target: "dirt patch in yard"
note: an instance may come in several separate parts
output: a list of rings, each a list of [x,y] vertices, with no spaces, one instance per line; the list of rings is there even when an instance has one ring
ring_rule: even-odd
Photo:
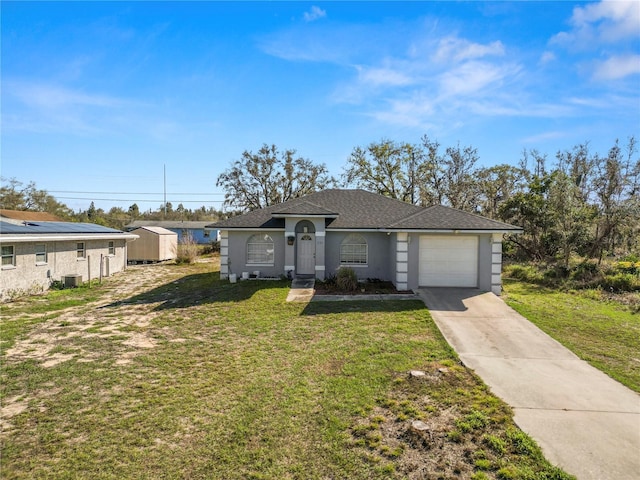
[[[19,313],[25,302],[46,301],[32,298],[19,300],[3,305],[3,322],[11,322],[13,311],[23,321],[31,319],[38,323],[27,335],[18,337],[12,346],[3,352],[3,362],[7,364],[29,360],[37,361],[43,368],[51,368],[71,360],[79,362],[96,362],[104,360],[91,349],[92,342],[110,342],[116,353],[112,358],[115,365],[126,365],[139,355],[157,346],[159,340],[150,336],[147,326],[162,312],[154,311],[153,305],[165,302],[165,294],[159,293],[155,298],[153,292],[163,285],[172,283],[184,275],[183,271],[172,269],[165,265],[141,265],[129,267],[124,271],[104,280],[99,301],[51,312],[28,316]],[[0,426],[4,432],[12,430],[11,418],[26,410],[31,399],[18,396],[3,399],[1,413],[2,422]],[[134,300],[136,296],[150,291],[143,304]],[[163,332],[169,340],[173,340],[171,330],[164,327]]]
[[[164,302],[166,298],[160,292],[155,299],[152,294],[144,300],[145,306],[129,300],[144,292],[149,292],[178,278],[184,274],[165,265],[150,265],[129,266],[127,270],[105,280],[102,286],[103,290],[99,301],[59,311],[49,319],[43,321],[27,336],[18,340],[4,352],[5,361],[35,360],[45,367],[52,367],[71,359],[82,361],[96,361],[94,353],[86,349],[86,338],[116,342],[119,346],[119,353],[116,364],[129,363],[138,353],[156,347],[157,340],[150,337],[145,329],[159,313],[148,307]],[[3,316],[10,319],[12,311],[20,308],[21,300],[3,306]],[[51,316],[45,312],[44,318]]]

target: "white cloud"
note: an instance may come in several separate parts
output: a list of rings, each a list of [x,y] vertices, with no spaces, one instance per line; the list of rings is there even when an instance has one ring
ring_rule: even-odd
[[[326,11],[321,9],[321,8],[316,6],[312,6],[310,11],[309,12],[305,12],[303,17],[306,22],[310,22],[326,17]]]
[[[42,84],[14,82],[7,82],[5,85],[5,93],[13,96],[19,99],[22,103],[31,108],[43,109],[47,110],[68,108],[69,107],[117,107],[125,104],[122,100],[109,96],[97,94],[89,94],[79,91],[57,86]]]
[[[484,89],[490,87],[497,87],[501,85],[503,81],[517,73],[518,68],[505,65],[497,65],[486,62],[474,61],[470,61],[462,64],[443,73],[440,77],[440,90],[448,96],[472,95],[480,92]]]
[[[4,84],[3,101],[6,105],[11,105],[12,116],[10,122],[6,122],[7,127],[15,131],[25,131],[51,133],[56,132],[73,135],[102,134],[109,132],[130,130],[134,124],[133,119],[140,109],[149,106],[137,101],[133,101],[109,95],[91,93],[59,85],[8,79]]]
[[[397,99],[393,99],[388,102],[388,108],[378,109],[370,114],[374,118],[383,123],[394,125],[399,125],[404,127],[419,128],[426,130],[431,130],[436,127],[429,121],[434,115],[436,111],[436,107],[434,99],[421,92],[417,92],[409,98]]]
[[[613,56],[602,62],[597,62],[594,72],[594,78],[598,80],[617,80],[631,75],[640,73],[640,55],[631,54],[625,55]]]
[[[592,49],[601,44],[609,44],[640,37],[640,3],[636,1],[601,1],[603,2],[589,4],[583,7],[574,8],[572,18],[568,21],[573,28],[566,32],[560,32],[551,39],[551,44],[558,44],[571,49]]]
[[[411,84],[413,81],[409,72],[404,72],[400,70],[386,67],[363,67],[360,66],[356,67],[359,72],[359,79],[362,83],[376,87],[381,86],[403,86]]]
[[[561,139],[567,137],[567,133],[560,131],[551,131],[547,132],[544,132],[524,138],[522,141],[528,144],[538,144],[545,141],[552,140]]]
[[[503,56],[505,53],[504,45],[499,40],[488,44],[482,44],[471,42],[465,39],[450,36],[440,40],[436,53],[433,56],[433,60],[437,62],[448,62],[455,61],[457,62],[491,56]]]
[[[577,71],[597,81],[618,80],[640,72],[640,59],[638,53],[638,43],[640,39],[640,1],[602,1],[574,8],[569,23],[572,28],[554,35],[548,44],[562,47],[574,55],[580,55],[576,59]]]
[[[550,51],[546,51],[541,55],[539,63],[543,65],[547,64],[556,60],[556,54]]]

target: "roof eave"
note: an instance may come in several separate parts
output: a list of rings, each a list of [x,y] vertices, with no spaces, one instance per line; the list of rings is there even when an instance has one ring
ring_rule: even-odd
[[[444,228],[434,229],[426,228],[379,228],[365,227],[361,228],[355,227],[343,227],[337,228],[327,227],[327,231],[363,231],[389,233],[400,233],[404,232],[411,233],[451,233],[455,234],[462,233],[483,234],[494,233],[503,233],[501,234],[513,233],[517,234],[522,233],[523,229],[485,229],[451,228]]]
[[[0,243],[23,243],[41,241],[51,242],[52,241],[77,241],[100,240],[125,240],[128,242],[133,241],[139,238],[139,236],[134,234],[123,234],[119,233],[109,234],[32,234],[26,233],[24,234],[0,235]]]
[[[271,216],[274,218],[302,218],[306,217],[323,218],[331,218],[333,219],[338,218],[339,214],[321,214],[299,213],[288,213],[282,214],[278,213]]]
[[[258,230],[263,231],[285,231],[285,227],[225,227],[219,226],[221,227],[215,227],[219,230],[224,231],[254,231]]]

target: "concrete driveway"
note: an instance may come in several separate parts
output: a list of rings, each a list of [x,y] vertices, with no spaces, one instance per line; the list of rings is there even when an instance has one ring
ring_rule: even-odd
[[[458,354],[465,365],[475,371],[494,392],[513,408],[517,425],[536,440],[549,460],[581,480],[626,479],[640,479],[640,396],[580,359],[508,306],[497,296],[474,289],[430,288],[418,290],[420,295],[445,338]]]

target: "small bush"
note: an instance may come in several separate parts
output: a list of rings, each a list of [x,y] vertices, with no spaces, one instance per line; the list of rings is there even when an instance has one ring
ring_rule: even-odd
[[[332,274],[326,276],[322,283],[328,286],[336,286],[337,284],[337,276]]]
[[[181,264],[185,263],[189,264],[194,263],[198,255],[199,248],[197,244],[192,235],[188,234],[183,236],[179,243],[177,247],[176,258],[176,263]]]
[[[355,272],[352,268],[342,267],[338,270],[337,276],[336,283],[339,289],[346,291],[353,291],[357,290],[358,286],[358,281],[357,276]]]
[[[209,254],[216,253],[220,252],[220,242],[216,240],[212,240],[202,248],[202,254]]]
[[[601,275],[601,271],[596,261],[584,261],[577,265],[571,274],[571,278],[578,281],[589,281]]]
[[[504,272],[505,276],[524,281],[531,283],[540,283],[543,279],[542,275],[537,268],[531,265],[519,265],[515,264],[504,267]]]
[[[63,290],[65,287],[65,285],[63,281],[61,280],[53,280],[51,283],[49,288],[52,290]]]
[[[618,272],[629,274],[636,275],[640,274],[640,262],[626,261],[620,261],[615,264],[615,268]]]
[[[629,273],[619,273],[614,275],[605,275],[602,284],[603,289],[618,292],[631,292],[640,290],[640,279],[636,275]]]

